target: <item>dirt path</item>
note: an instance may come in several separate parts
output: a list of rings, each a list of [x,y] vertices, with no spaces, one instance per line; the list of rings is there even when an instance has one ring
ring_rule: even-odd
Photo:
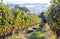
[[[46,22],[44,29],[45,27],[44,31],[45,35],[45,39],[56,39],[56,36],[52,31],[47,23]]]
[[[12,36],[7,36],[9,35],[6,36],[5,34],[5,38],[1,38],[4,39],[27,39],[27,37],[29,37],[37,28],[38,30],[39,24],[32,26],[22,30],[23,29],[19,29],[15,31],[14,31],[11,33],[9,34]],[[26,33],[29,31],[31,33]],[[31,32],[32,29],[33,32]]]

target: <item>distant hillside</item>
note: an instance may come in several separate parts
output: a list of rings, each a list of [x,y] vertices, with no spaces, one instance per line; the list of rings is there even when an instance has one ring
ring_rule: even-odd
[[[11,4],[11,7],[9,8],[12,8],[16,6],[17,5],[19,5],[21,7],[26,7],[31,11],[27,13],[29,13],[38,14],[46,10],[47,6],[47,4],[43,4],[37,3],[26,3],[22,4]]]

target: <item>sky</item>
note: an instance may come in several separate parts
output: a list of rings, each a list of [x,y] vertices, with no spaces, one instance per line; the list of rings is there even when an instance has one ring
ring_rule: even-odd
[[[23,3],[44,3],[49,4],[50,0],[3,0],[4,3],[8,2],[9,3],[18,3],[16,4]]]

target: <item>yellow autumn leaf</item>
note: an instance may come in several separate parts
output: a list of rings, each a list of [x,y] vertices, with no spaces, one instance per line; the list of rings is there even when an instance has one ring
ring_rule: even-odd
[[[3,17],[1,16],[0,16],[1,19]]]

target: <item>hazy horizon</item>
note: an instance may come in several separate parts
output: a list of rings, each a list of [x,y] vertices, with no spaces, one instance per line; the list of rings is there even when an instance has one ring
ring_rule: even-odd
[[[46,4],[50,4],[50,0],[3,0],[4,3],[10,3],[19,4],[30,3],[37,3]]]

